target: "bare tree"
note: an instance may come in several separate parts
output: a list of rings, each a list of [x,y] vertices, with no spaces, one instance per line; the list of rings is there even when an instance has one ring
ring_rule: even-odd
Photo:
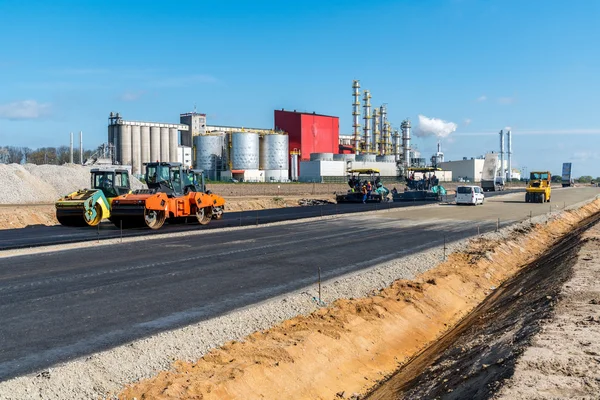
[[[19,164],[21,163],[23,159],[23,155],[22,148],[13,146],[9,146],[7,147],[6,147],[8,154],[8,158],[7,162],[10,163],[14,163]]]

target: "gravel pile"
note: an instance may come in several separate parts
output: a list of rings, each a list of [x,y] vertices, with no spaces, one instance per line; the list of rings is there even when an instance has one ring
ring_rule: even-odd
[[[59,166],[55,165],[13,164],[0,164],[0,186],[5,189],[0,192],[0,204],[22,204],[45,203],[53,203],[60,197],[77,190],[90,187],[90,167],[71,164]],[[139,189],[145,186],[133,176],[131,182],[133,189]]]

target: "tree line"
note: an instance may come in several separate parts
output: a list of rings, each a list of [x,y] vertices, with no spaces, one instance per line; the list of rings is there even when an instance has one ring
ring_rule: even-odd
[[[27,147],[5,146],[0,148],[0,162],[5,164],[14,163],[18,164],[29,163],[39,165],[46,164],[61,165],[70,162],[70,150],[68,146],[52,147],[44,147],[33,149]],[[73,162],[77,164],[81,164],[79,149],[74,149]],[[83,155],[83,162],[94,154],[96,150],[84,150]]]

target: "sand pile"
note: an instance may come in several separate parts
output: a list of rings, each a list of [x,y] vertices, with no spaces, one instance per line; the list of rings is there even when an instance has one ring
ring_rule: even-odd
[[[20,204],[53,203],[60,197],[77,190],[90,187],[90,167],[71,164],[67,164],[60,166],[55,165],[13,164],[0,164],[0,186],[5,189],[0,192],[0,204]],[[133,189],[138,189],[145,186],[132,176],[131,183]]]

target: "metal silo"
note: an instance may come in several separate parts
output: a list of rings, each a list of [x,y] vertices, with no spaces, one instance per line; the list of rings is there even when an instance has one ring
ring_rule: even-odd
[[[210,134],[206,135],[194,136],[195,158],[195,168],[205,170],[205,176],[211,179],[216,179],[216,172],[219,166],[222,157],[223,143],[223,135],[212,135]]]
[[[267,182],[272,181],[288,181],[289,159],[288,160],[289,143],[288,136],[283,134],[268,134],[261,137],[260,142],[259,165],[260,169],[265,171],[265,179]]]
[[[169,131],[169,161],[172,162],[177,162],[178,160],[178,147],[179,143],[178,130],[175,128],[170,128]]]
[[[150,126],[142,126],[140,130],[141,138],[141,162],[142,164],[141,168],[140,173],[145,173],[145,168],[143,164],[151,161],[150,152]]]
[[[381,155],[376,157],[376,161],[379,162],[391,163],[395,162],[395,156],[393,155]]]
[[[237,170],[259,170],[259,137],[258,133],[250,132],[235,132],[231,134],[231,141],[232,145],[231,150],[231,155],[232,169]]]
[[[131,137],[131,125],[119,125],[120,152],[120,159],[122,165],[131,165],[131,157],[132,153],[131,148],[132,144]]]
[[[161,162],[165,162],[169,161],[169,154],[170,156],[169,147],[169,128],[161,127],[160,130],[160,160]]]
[[[160,128],[152,126],[150,129],[150,161],[153,162],[160,160]]]
[[[141,131],[139,125],[132,125],[131,128],[131,133],[132,165],[132,174],[141,174]]]

